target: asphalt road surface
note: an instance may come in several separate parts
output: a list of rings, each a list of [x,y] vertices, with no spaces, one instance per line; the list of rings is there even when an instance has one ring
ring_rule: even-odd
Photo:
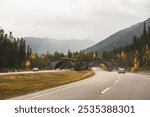
[[[39,73],[43,73],[56,72],[61,72],[66,70],[43,70],[41,71],[29,71],[15,72],[10,72],[4,73],[0,73],[0,75],[7,75],[20,74],[31,74],[36,73],[34,74]]]
[[[121,99],[129,100],[133,100],[131,99],[138,100],[145,100],[150,99],[150,75],[136,74],[133,73],[119,74],[116,72],[96,71],[95,72],[95,76],[92,77],[84,80],[53,88],[38,92],[10,99],[19,99],[24,100],[22,99],[29,100],[55,100],[102,100],[123,100]]]

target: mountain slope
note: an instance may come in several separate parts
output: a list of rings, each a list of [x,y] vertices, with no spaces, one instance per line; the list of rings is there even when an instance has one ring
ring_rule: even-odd
[[[95,44],[96,42],[93,41],[89,39],[79,40],[75,39],[69,40],[60,40],[45,38],[28,37],[27,37],[23,38],[26,40],[27,44],[29,44],[31,47],[33,52],[37,52],[38,54],[45,53],[48,51],[51,53],[56,52],[54,51],[62,52],[66,54],[70,48],[71,51],[79,51],[84,49]]]
[[[98,43],[93,46],[90,47],[84,50],[87,52],[92,52],[96,51],[97,52],[100,57],[102,53],[104,51],[109,51],[113,49],[114,47],[118,48],[122,46],[126,46],[124,45],[132,43],[132,40],[134,35],[139,36],[142,34],[143,30],[144,22],[143,22],[136,24],[130,27],[120,31],[110,36],[104,40]],[[146,26],[150,26],[150,18],[145,21],[146,25]]]

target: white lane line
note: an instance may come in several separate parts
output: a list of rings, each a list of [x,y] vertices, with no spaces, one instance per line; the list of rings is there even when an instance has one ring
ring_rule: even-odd
[[[118,80],[116,80],[115,83],[118,83]]]
[[[60,91],[70,88],[72,87],[67,87],[65,88],[64,88],[53,91],[41,94],[27,98],[23,99],[25,100],[29,100],[41,97],[47,95]]]
[[[74,84],[70,86],[58,89],[56,89],[56,90],[45,93],[34,96],[27,98],[24,100],[28,100],[40,97],[54,93],[68,89],[74,87],[81,85],[81,84],[85,82],[82,82],[78,84]]]
[[[41,97],[47,95],[61,91],[74,87],[78,86],[86,82],[87,80],[84,81],[77,84],[74,84],[70,86],[59,89],[45,93],[34,96],[27,98],[23,99],[25,100],[29,100]],[[94,77],[93,75],[92,77]]]
[[[140,77],[144,78],[148,80],[150,80],[150,78],[142,75],[140,74],[135,74],[139,77]]]
[[[120,78],[120,77],[118,73],[116,74],[115,72],[114,75],[116,75],[119,80]]]
[[[110,89],[110,87],[107,88],[100,93],[104,93]]]

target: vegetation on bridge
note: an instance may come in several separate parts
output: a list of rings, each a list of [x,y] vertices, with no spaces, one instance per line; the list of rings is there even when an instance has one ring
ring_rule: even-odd
[[[17,71],[22,70],[20,69],[25,70],[32,69],[33,67],[37,67],[40,69],[50,69],[51,62],[62,59],[62,58],[76,60],[80,62],[81,64],[81,61],[86,61],[90,59],[96,58],[96,53],[85,53],[84,51],[76,52],[71,52],[69,49],[67,55],[66,55],[63,53],[58,52],[50,53],[49,52],[38,55],[37,53],[33,53],[32,50],[29,45],[28,46],[23,38],[15,38],[12,34],[12,32],[11,31],[9,35],[5,33],[3,29],[0,28],[0,72]]]

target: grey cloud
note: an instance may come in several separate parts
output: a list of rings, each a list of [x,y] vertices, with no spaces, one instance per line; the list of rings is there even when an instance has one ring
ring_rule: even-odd
[[[150,4],[149,0],[21,0],[13,0],[13,2],[9,0],[0,0],[0,13],[2,17],[0,19],[0,26],[4,28],[4,29],[8,29],[15,33],[19,36],[30,36],[56,38],[62,39],[65,38],[89,38],[97,40],[103,39],[121,29],[125,28],[138,22],[147,19],[150,15],[149,13],[150,9]],[[7,5],[11,8],[9,10]]]

